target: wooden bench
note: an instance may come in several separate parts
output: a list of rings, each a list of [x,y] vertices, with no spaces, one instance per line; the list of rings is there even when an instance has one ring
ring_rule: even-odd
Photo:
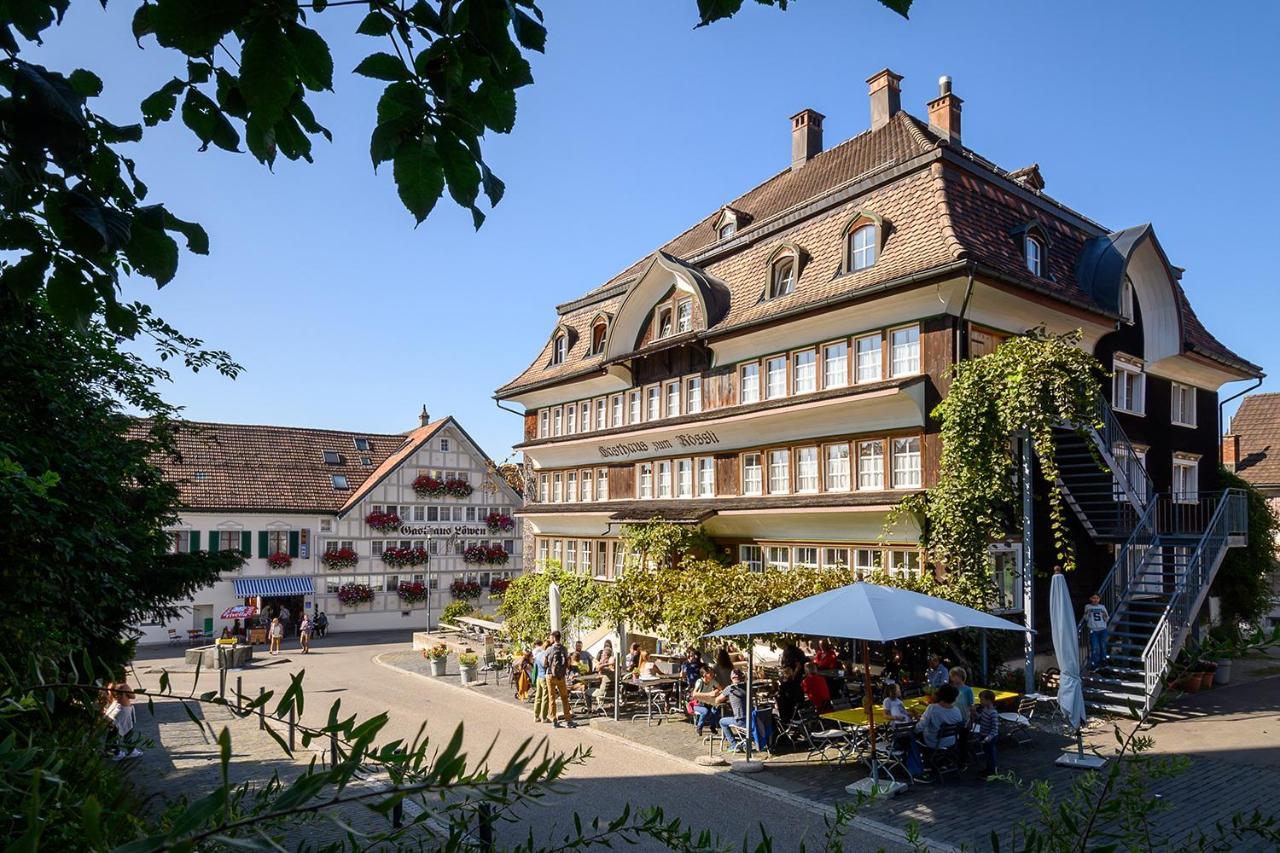
[[[439,622],[437,625],[437,629],[460,634],[465,633],[465,630],[461,627],[451,623]]]

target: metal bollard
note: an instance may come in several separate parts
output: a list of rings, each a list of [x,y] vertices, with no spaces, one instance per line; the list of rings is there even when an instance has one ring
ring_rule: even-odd
[[[265,703],[262,702],[263,695],[265,692],[265,687],[260,686],[259,693],[259,703],[258,707],[259,725],[260,730],[265,730],[266,726],[265,721]]]
[[[226,677],[226,672],[225,661],[220,649],[219,658],[219,698],[225,701]]]
[[[403,801],[399,800],[394,804],[392,812],[392,826],[397,829],[403,827]]]
[[[331,768],[336,766],[338,762],[338,741],[336,733],[331,733],[330,754],[330,762]]]
[[[494,837],[490,804],[485,802],[478,805],[478,834],[481,850],[490,853],[494,850]]]
[[[295,751],[296,719],[296,707],[291,705],[289,710],[288,729],[288,739],[290,752]]]
[[[242,681],[242,676],[238,675],[236,681],[236,705],[237,711],[242,711],[242,690],[243,686]]]

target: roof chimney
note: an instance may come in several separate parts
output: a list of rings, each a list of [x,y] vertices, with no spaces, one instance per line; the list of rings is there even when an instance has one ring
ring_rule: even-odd
[[[1234,472],[1238,469],[1240,450],[1239,435],[1229,434],[1222,437],[1221,454],[1221,459],[1223,466],[1229,471]]]
[[[427,408],[424,403],[419,416],[420,426],[425,427],[430,423],[430,419]]]
[[[824,115],[807,108],[791,117],[792,134],[791,155],[791,169],[798,169],[823,150],[822,127]]]
[[[927,104],[929,124],[935,132],[958,144],[961,139],[961,111],[962,99],[952,93],[952,82],[949,76],[944,75],[939,78],[939,96]]]
[[[896,114],[901,111],[900,96],[900,86],[901,76],[886,68],[868,78],[871,113],[871,129],[876,130],[883,126]]]

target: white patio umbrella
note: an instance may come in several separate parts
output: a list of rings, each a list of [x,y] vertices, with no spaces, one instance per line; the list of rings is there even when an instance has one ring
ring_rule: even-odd
[[[1082,728],[1086,715],[1080,665],[1078,630],[1065,576],[1059,569],[1053,576],[1050,589],[1050,614],[1052,639],[1060,673],[1059,679],[1058,702],[1064,716],[1077,735],[1077,750],[1075,754],[1065,753],[1055,761],[1059,765],[1093,769],[1103,765],[1106,760],[1098,756],[1084,754]]]
[[[973,628],[1025,632],[1027,628],[996,616],[943,599],[903,589],[862,582],[852,584],[790,603],[718,630],[707,636],[747,636],[749,653],[746,712],[749,736],[751,719],[751,638],[759,635],[782,634],[843,638],[863,641],[864,703],[868,722],[874,723],[869,642],[887,642],[904,638],[966,628]],[[869,726],[871,741],[871,788],[879,787],[875,727]],[[747,737],[746,760],[750,762],[752,743]],[[890,785],[890,793],[901,786]]]
[[[553,582],[549,586],[549,614],[550,626],[552,631],[561,631],[560,590],[557,583]]]

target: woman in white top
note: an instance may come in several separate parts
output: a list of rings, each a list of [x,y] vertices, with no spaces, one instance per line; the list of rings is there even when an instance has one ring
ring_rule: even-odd
[[[270,651],[271,656],[277,654],[280,650],[281,642],[284,635],[284,627],[279,617],[273,618],[269,629]]]
[[[117,750],[114,756],[115,761],[139,757],[144,753],[137,748],[128,749],[124,744],[127,736],[133,731],[135,723],[135,709],[133,705],[134,693],[127,683],[109,685],[108,690],[111,700],[104,711],[104,715],[112,723],[121,746]]]
[[[913,719],[906,709],[902,699],[899,685],[891,683],[884,686],[885,698],[883,704],[884,711],[891,722],[909,722]]]

